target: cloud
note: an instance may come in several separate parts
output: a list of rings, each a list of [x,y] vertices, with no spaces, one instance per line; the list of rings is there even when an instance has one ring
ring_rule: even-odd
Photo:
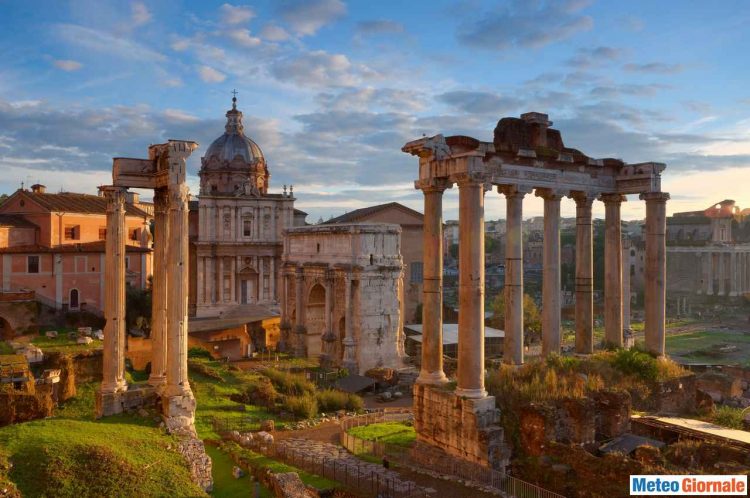
[[[439,94],[434,98],[438,101],[449,105],[463,112],[471,114],[490,114],[494,116],[498,116],[516,109],[522,104],[519,99],[508,97],[504,97],[498,94],[481,91],[472,91],[458,90]]]
[[[204,82],[209,83],[218,83],[223,82],[226,78],[225,74],[209,66],[202,65],[198,68],[198,72],[200,77]]]
[[[367,68],[354,66],[344,54],[330,54],[324,51],[318,50],[284,58],[274,61],[270,67],[271,74],[277,79],[283,81],[291,81],[301,86],[354,86],[360,82],[359,71],[367,71]]]
[[[280,15],[290,26],[295,33],[301,36],[314,35],[320,28],[341,17],[346,13],[346,5],[340,0],[283,0],[278,3],[278,10]]]
[[[622,85],[598,86],[591,89],[589,93],[592,97],[603,98],[615,98],[621,96],[652,96],[660,91],[670,89],[670,85],[654,84],[620,84]]]
[[[77,61],[73,60],[54,60],[53,65],[59,69],[69,72],[78,70],[83,67],[83,64]]]
[[[245,23],[255,17],[255,13],[251,7],[242,5],[236,6],[226,3],[220,6],[221,22],[226,24],[235,25]]]
[[[163,113],[166,119],[173,122],[180,122],[191,123],[198,122],[199,118],[193,115],[178,109],[174,109],[166,108]]]
[[[568,60],[569,64],[579,69],[586,69],[593,66],[597,66],[612,62],[620,58],[623,54],[623,50],[607,46],[600,46],[593,48],[582,48],[578,50],[575,56]]]
[[[261,39],[257,37],[251,36],[250,31],[246,29],[236,29],[227,31],[227,36],[237,44],[244,47],[255,47],[261,45]]]
[[[684,68],[681,64],[671,64],[656,62],[649,63],[631,63],[623,65],[623,69],[628,72],[664,74],[673,74],[681,72]]]
[[[115,36],[105,32],[73,24],[57,24],[54,29],[57,35],[64,41],[72,45],[76,45],[91,51],[105,53],[111,56],[138,61],[166,61],[166,56],[142,44],[124,37]]]
[[[272,42],[276,42],[283,41],[287,40],[290,36],[288,32],[280,27],[276,25],[272,24],[266,24],[260,32],[260,36],[265,39]]]
[[[529,2],[522,0],[513,0],[508,4],[491,11],[477,11],[476,20],[462,23],[458,29],[457,36],[459,41],[469,46],[493,50],[505,50],[515,47],[539,48],[569,38],[578,33],[592,29],[594,22],[590,16],[580,14],[579,11],[589,3],[572,1],[562,2],[547,1]]]
[[[152,18],[151,14],[144,3],[140,2],[134,2],[131,6],[132,15],[131,16],[133,27],[141,26],[149,22]]]
[[[316,99],[323,108],[334,110],[364,110],[383,109],[399,111],[411,111],[415,112],[422,111],[426,104],[426,96],[418,91],[386,88],[363,87],[365,88],[348,88],[335,93],[319,93]]]
[[[185,38],[177,38],[171,42],[170,47],[174,50],[179,52],[187,50],[190,46],[190,40]]]
[[[403,33],[406,29],[402,23],[390,20],[368,20],[358,22],[356,28],[356,32],[361,35],[372,35],[395,34]]]

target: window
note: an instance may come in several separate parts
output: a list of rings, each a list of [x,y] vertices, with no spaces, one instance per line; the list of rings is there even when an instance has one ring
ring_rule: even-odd
[[[64,230],[64,234],[65,240],[80,240],[80,225],[66,225]]]
[[[69,307],[72,309],[78,309],[79,307],[79,291],[75,288],[70,290],[69,303]]]
[[[27,273],[39,273],[40,265],[40,261],[39,256],[27,256]]]
[[[99,241],[100,240],[105,240],[106,238],[107,231],[106,227],[99,227],[98,232]]]
[[[139,239],[140,230],[137,228],[133,229],[129,229],[129,239],[133,241],[138,241]]]
[[[247,218],[246,217],[243,221],[243,236],[248,237],[252,236],[252,220]]]
[[[129,256],[126,256],[125,259],[125,269],[128,270],[130,265],[129,264]]]
[[[410,279],[412,283],[418,284],[423,283],[423,262],[415,262],[411,264],[411,275]]]

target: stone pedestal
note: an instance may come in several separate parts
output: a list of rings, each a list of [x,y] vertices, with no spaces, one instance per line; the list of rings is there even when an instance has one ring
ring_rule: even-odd
[[[171,396],[166,396],[162,397],[162,410],[163,416],[167,430],[171,433],[194,430],[193,428],[196,405],[196,401],[191,391],[183,395]]]
[[[480,398],[464,398],[439,387],[422,384],[414,384],[414,424],[417,435],[417,440],[439,448],[451,455],[488,468],[504,471],[509,459],[509,450],[505,442],[503,429],[498,424],[500,411],[496,408],[494,396],[487,396]]]
[[[97,418],[105,417],[121,413],[124,411],[123,404],[123,392],[104,392],[100,390],[96,393],[95,402],[95,413]]]

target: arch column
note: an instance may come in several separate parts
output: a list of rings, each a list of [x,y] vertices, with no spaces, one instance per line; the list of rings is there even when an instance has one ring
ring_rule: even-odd
[[[604,312],[605,326],[604,342],[608,345],[618,347],[623,347],[623,285],[621,215],[621,203],[626,200],[626,196],[619,194],[602,194],[601,199],[605,205],[605,275],[604,288],[605,308]]]
[[[483,177],[465,174],[458,180],[459,190],[459,225],[460,235],[459,270],[458,379],[456,395],[468,398],[481,398],[488,395],[484,387],[484,211],[484,186]]]
[[[417,188],[421,189],[424,195],[423,268],[422,337],[421,368],[417,382],[424,384],[442,384],[448,381],[443,369],[442,314],[443,244],[442,209],[443,193],[448,186],[447,182],[438,180],[423,184],[417,181]]]
[[[586,192],[579,192],[571,194],[576,204],[576,239],[575,316],[576,330],[575,351],[580,354],[593,354],[593,247],[592,224],[592,206],[594,198]]]
[[[356,343],[353,334],[353,322],[354,316],[353,307],[355,303],[353,301],[353,280],[351,275],[346,275],[345,280],[345,336],[342,342],[344,346],[344,352],[342,366],[349,371],[350,374],[358,374],[358,369],[356,354]]]
[[[296,308],[295,317],[295,327],[294,331],[296,336],[294,342],[295,356],[306,356],[305,340],[304,336],[307,330],[305,324],[305,311],[304,272],[303,268],[300,266],[296,268],[295,277],[295,304]]]
[[[640,199],[646,201],[646,249],[645,282],[645,336],[646,348],[653,354],[660,356],[665,356],[666,282],[666,202],[670,197],[668,193],[658,192],[640,194]]]
[[[560,203],[564,193],[555,191],[551,189],[537,189],[535,195],[544,199],[544,231],[543,254],[543,283],[542,326],[542,355],[546,357],[552,353],[559,353],[561,348],[561,298],[560,235]]]
[[[169,252],[167,245],[169,237],[168,228],[168,193],[166,188],[156,188],[154,196],[154,259],[152,283],[152,323],[151,328],[152,350],[151,372],[148,383],[153,386],[163,386],[166,382],[167,343],[166,339],[167,321],[167,278],[166,269],[168,260],[166,256]],[[199,278],[198,287],[202,286],[203,282]],[[200,257],[197,264],[201,264]]]

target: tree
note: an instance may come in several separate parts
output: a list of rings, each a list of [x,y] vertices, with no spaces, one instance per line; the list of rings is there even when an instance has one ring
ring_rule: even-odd
[[[524,294],[523,303],[524,337],[524,343],[527,345],[533,342],[539,342],[541,335],[541,315],[538,306],[532,297],[528,294]],[[491,305],[494,315],[489,323],[496,328],[504,329],[505,315],[505,301],[504,292],[500,292],[494,298]]]

